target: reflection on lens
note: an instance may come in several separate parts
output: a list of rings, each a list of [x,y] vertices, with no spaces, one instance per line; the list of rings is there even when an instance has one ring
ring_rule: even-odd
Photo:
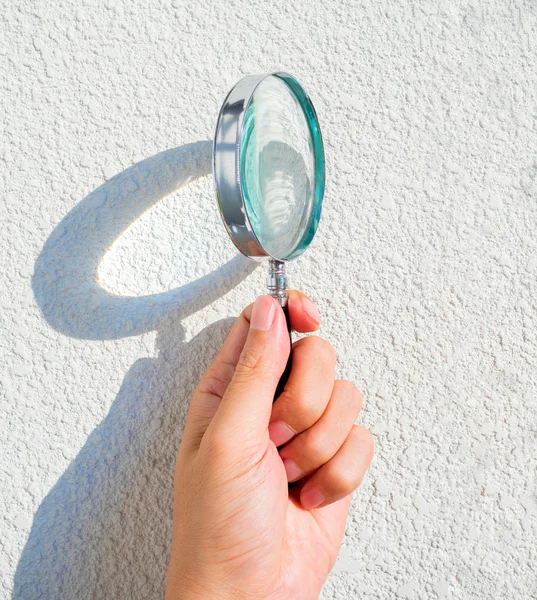
[[[271,256],[281,259],[291,258],[301,252],[311,240],[317,225],[324,184],[324,162],[321,182],[318,174],[314,144],[311,131],[312,121],[316,127],[315,115],[306,115],[299,99],[283,79],[277,76],[269,76],[257,87],[248,106],[244,120],[240,152],[240,169],[242,190],[249,220],[260,243]]]

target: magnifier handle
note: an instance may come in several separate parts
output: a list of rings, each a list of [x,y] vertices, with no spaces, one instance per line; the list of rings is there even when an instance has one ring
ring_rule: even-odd
[[[292,363],[292,351],[291,351],[289,355],[285,369],[278,383],[274,397],[274,402],[282,392],[288,380],[291,371]],[[291,326],[288,305],[283,307],[283,311],[285,316],[290,341],[291,349],[292,349],[292,345]]]

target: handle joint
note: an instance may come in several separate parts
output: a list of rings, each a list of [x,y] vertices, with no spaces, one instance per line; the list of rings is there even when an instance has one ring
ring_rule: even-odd
[[[271,258],[269,261],[269,268],[267,278],[267,285],[270,296],[276,298],[282,307],[286,306],[288,301],[286,292],[287,288],[287,279],[284,262]]]

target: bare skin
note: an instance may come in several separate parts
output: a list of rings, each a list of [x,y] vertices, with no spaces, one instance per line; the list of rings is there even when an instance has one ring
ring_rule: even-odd
[[[361,408],[361,395],[351,382],[335,380],[335,352],[327,341],[312,335],[294,343],[292,373],[282,395],[273,403],[273,397],[290,350],[283,312],[275,300],[263,295],[244,310],[193,395],[176,466],[173,539],[166,589],[166,600],[316,600],[337,556],[345,526],[350,497],[361,481],[374,453],[371,433],[354,423]],[[311,301],[299,292],[289,292],[289,310],[293,330],[309,333],[319,328],[319,313]]]

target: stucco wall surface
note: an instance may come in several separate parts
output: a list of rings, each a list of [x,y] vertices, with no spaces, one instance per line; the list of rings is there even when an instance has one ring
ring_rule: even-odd
[[[264,289],[265,272],[237,256],[219,219],[210,174],[211,140],[220,104],[230,87],[244,74],[283,69],[297,75],[317,106],[326,144],[328,186],[321,228],[309,252],[289,267],[291,284],[314,297],[323,317],[321,332],[338,350],[338,376],[354,380],[365,392],[360,422],[374,431],[377,457],[353,501],[341,554],[323,592],[323,599],[537,599],[537,233],[537,7],[522,0],[408,2],[379,0],[240,2],[17,0],[2,6],[0,177],[1,181],[0,313],[1,335],[0,597],[22,599],[161,598],[170,536],[173,464],[191,391],[240,310]]]

